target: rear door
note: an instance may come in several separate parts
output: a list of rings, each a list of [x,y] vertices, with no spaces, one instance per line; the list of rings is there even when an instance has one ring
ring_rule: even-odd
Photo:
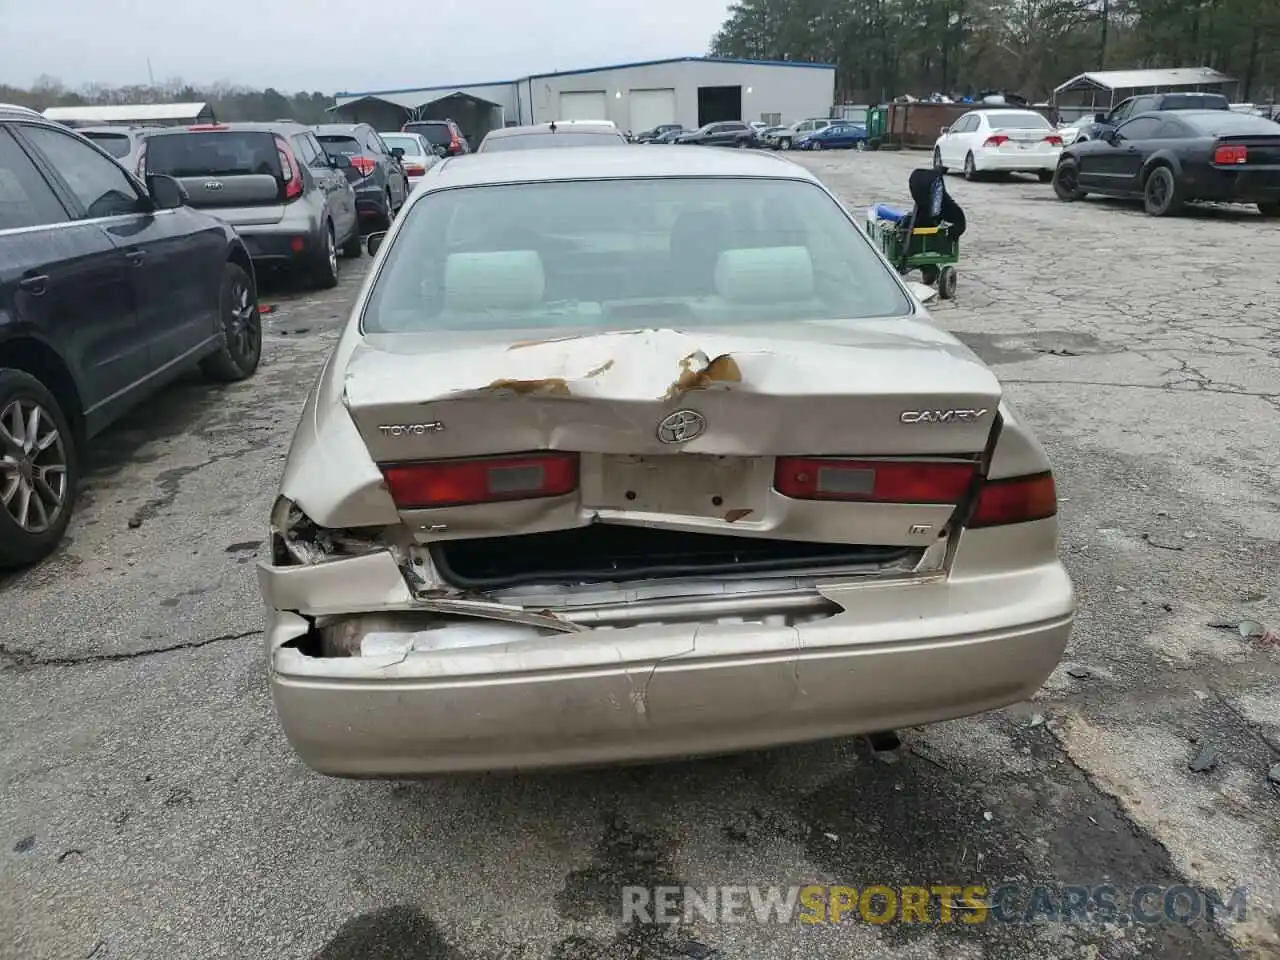
[[[206,347],[219,330],[220,291],[226,248],[224,229],[186,207],[158,212],[118,165],[68,133],[46,127],[27,127],[23,135],[53,170],[74,198],[77,218],[96,221],[122,252],[134,286],[139,331],[147,342],[149,375],[158,374]]]
[[[147,174],[167,174],[179,180],[188,192],[190,205],[207,211],[235,226],[271,225],[280,222],[285,212],[282,193],[283,170],[274,135],[267,131],[229,130],[196,130],[152,135],[147,141],[145,167]]]
[[[98,223],[74,218],[75,203],[45,165],[10,132],[29,125],[0,126],[0,320],[5,314],[18,331],[46,341],[65,358],[77,385],[90,432],[100,425],[115,400],[126,401],[131,387],[144,379],[149,368],[147,342],[139,327],[132,273],[121,252]]]

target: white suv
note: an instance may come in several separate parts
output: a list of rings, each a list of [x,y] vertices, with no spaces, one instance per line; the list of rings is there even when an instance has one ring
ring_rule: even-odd
[[[808,134],[831,125],[834,121],[829,118],[811,118],[797,122],[790,127],[789,131],[778,135],[776,139],[779,149],[786,150],[792,149],[793,143],[801,139]]]

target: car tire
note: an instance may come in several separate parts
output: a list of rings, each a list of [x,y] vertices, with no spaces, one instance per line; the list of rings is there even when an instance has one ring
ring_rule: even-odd
[[[964,179],[971,182],[976,181],[978,177],[978,173],[975,160],[973,155],[970,151],[965,157],[963,171]]]
[[[825,149],[823,142],[815,140],[816,141],[811,141],[811,149],[821,151]]]
[[[788,151],[792,149],[792,139],[788,137],[779,138],[778,144],[780,150]]]
[[[867,145],[865,140],[859,140],[855,141],[854,148],[856,152],[863,152],[867,149]]]
[[[1274,202],[1270,203],[1261,203],[1257,204],[1258,210],[1262,217],[1267,218],[1280,218],[1280,202]]]
[[[78,451],[75,436],[56,398],[39,380],[20,370],[0,367],[0,424],[5,430],[0,435],[0,451],[13,455],[9,442],[15,428],[13,424],[15,404],[24,429],[30,422],[32,410],[39,409],[37,440],[48,445],[32,454],[24,433],[21,463],[27,467],[16,465],[0,468],[0,568],[15,568],[31,565],[48,556],[61,541],[73,512],[79,479]],[[31,497],[38,497],[45,518],[43,523],[37,523],[31,512]],[[19,501],[26,497],[25,519],[21,522]],[[41,433],[39,424],[52,424],[52,440],[48,431]],[[59,471],[53,468],[60,468],[61,484],[54,479]],[[32,485],[35,479],[44,481],[43,486]]]
[[[1085,198],[1085,192],[1079,189],[1079,174],[1078,165],[1072,161],[1060,162],[1053,175],[1052,182],[1055,193],[1059,199],[1065,202],[1075,202]]]
[[[1037,177],[1040,183],[1045,184],[1051,183],[1054,178],[1054,171],[1050,170],[1042,170],[1037,172]]]
[[[736,141],[736,147],[739,149],[747,149],[749,145],[748,139],[741,138]]]
[[[1183,203],[1175,176],[1169,167],[1161,165],[1152,169],[1143,184],[1143,193],[1144,209],[1148,215],[1159,217],[1176,215],[1181,209]]]
[[[935,148],[933,152],[933,168],[940,173],[945,174],[947,173],[947,169],[943,163],[942,157],[939,149]]]
[[[341,253],[344,258],[353,259],[359,258],[364,255],[365,247],[358,225],[353,230],[351,235],[343,244],[341,248]]]
[[[323,236],[323,247],[318,260],[314,264],[312,272],[312,285],[318,289],[331,289],[337,286],[338,282],[337,250],[333,227],[330,222],[326,226]]]
[[[256,371],[261,358],[262,336],[261,318],[256,290],[252,277],[238,264],[229,262],[224,267],[220,301],[220,313],[223,341],[218,351],[201,362],[201,372],[212,381],[228,383],[246,379]]]

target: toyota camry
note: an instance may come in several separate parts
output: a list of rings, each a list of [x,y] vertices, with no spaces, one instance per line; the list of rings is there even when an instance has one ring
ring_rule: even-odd
[[[1073,587],[1057,555],[1057,492],[1046,455],[982,361],[938,326],[833,195],[805,168],[766,153],[591,148],[493,153],[444,161],[416,192],[381,244],[345,329],[303,408],[271,519],[271,555],[260,565],[273,696],[285,734],[304,763],[328,775],[382,777],[607,763],[714,754],[933,723],[998,708],[1033,695],[1060,659],[1074,619]]]

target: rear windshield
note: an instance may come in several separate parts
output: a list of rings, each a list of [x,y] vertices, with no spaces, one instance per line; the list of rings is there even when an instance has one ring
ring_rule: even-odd
[[[621,135],[613,132],[583,132],[551,133],[531,133],[487,138],[482,144],[479,152],[486,152],[586,146],[606,146],[626,141]]]
[[[522,183],[454,188],[427,194],[404,213],[361,320],[365,333],[416,333],[442,330],[572,328],[587,330],[673,325],[682,329],[757,322],[838,321],[909,314],[911,303],[892,273],[838,203],[813,182],[767,178],[666,178]]]
[[[131,149],[131,141],[128,135],[110,133],[91,132],[83,134],[114,157],[121,158],[127,157]]]
[[[452,139],[452,132],[447,124],[439,123],[408,123],[405,132],[412,132],[423,136],[434,145],[449,145]]]
[[[1161,109],[1168,110],[1203,109],[1229,109],[1229,104],[1226,97],[1218,95],[1200,95],[1196,96],[1184,94],[1180,95],[1165,95],[1160,102]]]
[[[402,148],[406,156],[420,156],[424,154],[424,149],[420,140],[413,136],[389,134],[382,134],[382,139],[389,149]]]
[[[146,143],[146,166],[148,172],[178,177],[199,176],[269,175],[279,178],[281,174],[280,162],[274,137],[270,133],[253,131],[228,131],[224,132],[190,132],[152,136]]]
[[[1051,125],[1046,118],[1039,114],[1033,113],[1002,113],[988,115],[988,122],[993,129],[1049,129]]]
[[[339,135],[316,135],[328,155],[336,155],[356,156],[363,153],[363,149],[354,137]]]
[[[1180,114],[1179,119],[1200,134],[1207,136],[1280,136],[1280,125],[1266,118],[1226,111],[1216,112],[1201,114]]]

